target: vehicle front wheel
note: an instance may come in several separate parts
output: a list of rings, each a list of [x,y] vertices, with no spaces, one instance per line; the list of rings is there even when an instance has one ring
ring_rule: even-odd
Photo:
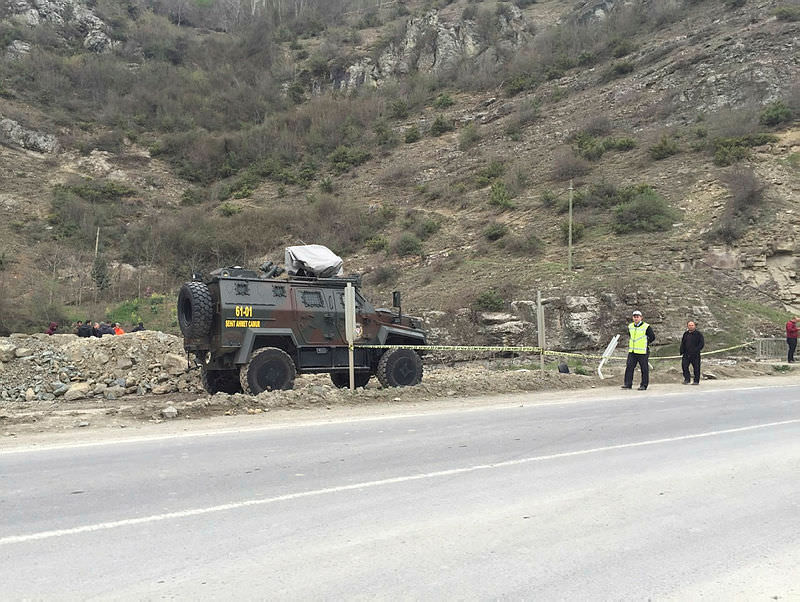
[[[295,365],[291,357],[281,349],[272,347],[266,347],[254,352],[249,363],[240,370],[240,383],[245,393],[257,395],[265,391],[282,390],[288,390],[293,388],[296,371]]]
[[[204,366],[201,370],[201,381],[204,388],[209,394],[224,393],[229,394],[233,394],[242,392],[242,386],[240,382],[239,370],[207,370]]]
[[[334,385],[339,388],[349,388],[350,383],[349,380],[349,372],[331,372],[330,375],[331,380]],[[355,372],[354,377],[354,384],[356,388],[365,387],[368,383],[371,377],[370,372]]]
[[[381,384],[385,387],[415,386],[421,382],[423,374],[423,366],[421,357],[415,351],[407,349],[392,349],[385,352],[379,360],[376,375]]]

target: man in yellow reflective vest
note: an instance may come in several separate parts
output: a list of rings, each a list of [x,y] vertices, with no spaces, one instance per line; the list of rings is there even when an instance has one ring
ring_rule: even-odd
[[[626,369],[622,389],[632,389],[634,371],[637,363],[641,371],[641,383],[638,390],[646,390],[649,383],[649,347],[655,339],[655,335],[651,326],[643,320],[642,312],[635,310],[632,314],[632,322],[628,325],[629,337],[629,346]]]

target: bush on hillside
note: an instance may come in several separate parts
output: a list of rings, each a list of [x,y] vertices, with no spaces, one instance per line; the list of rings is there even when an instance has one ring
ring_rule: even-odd
[[[422,241],[415,235],[411,233],[404,233],[391,244],[391,251],[395,254],[400,257],[412,256],[413,255],[421,256],[423,251]]]
[[[613,229],[615,233],[620,234],[666,231],[671,229],[673,224],[679,217],[678,212],[671,208],[665,199],[659,195],[654,190],[647,188],[638,193],[628,202],[619,205],[615,208]]]
[[[415,125],[410,127],[405,131],[404,138],[405,143],[410,144],[419,141],[422,137],[418,127]]]
[[[661,136],[660,140],[654,145],[649,148],[648,151],[653,160],[662,160],[678,153],[680,149],[676,141],[665,134]]]
[[[493,289],[489,289],[479,294],[473,302],[473,306],[476,310],[483,311],[499,311],[505,308],[505,300]]]
[[[500,239],[505,236],[508,232],[508,228],[505,224],[498,222],[493,222],[483,230],[483,234],[486,239],[490,241],[496,241]]]
[[[556,153],[553,164],[552,173],[553,178],[559,181],[565,181],[585,175],[592,170],[588,162],[582,158],[576,157],[572,151],[567,149],[563,149]]]
[[[764,108],[759,117],[759,122],[764,125],[771,126],[775,126],[792,120],[793,116],[791,109],[782,101],[779,100],[771,103]]]
[[[436,137],[440,136],[445,133],[453,130],[454,128],[453,123],[442,115],[437,115],[430,129],[430,134]]]
[[[573,245],[584,238],[585,232],[585,224],[573,220],[572,231],[572,239]],[[569,220],[563,220],[560,225],[561,240],[565,246],[569,244]]]

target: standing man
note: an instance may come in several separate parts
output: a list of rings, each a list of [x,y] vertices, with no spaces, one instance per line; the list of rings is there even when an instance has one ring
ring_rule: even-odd
[[[798,329],[797,322],[799,318],[796,316],[786,322],[786,333],[788,348],[788,363],[794,363],[794,353],[797,347]]]
[[[689,367],[691,364],[694,374],[694,378],[691,384],[698,385],[700,378],[700,367],[701,357],[700,353],[704,346],[704,338],[702,333],[696,329],[696,324],[692,321],[687,321],[687,330],[683,335],[680,347],[680,353],[682,356],[682,369],[684,378],[683,385],[690,384],[690,376]]]
[[[634,371],[637,363],[641,371],[641,383],[638,390],[646,390],[649,383],[649,346],[656,339],[652,328],[648,323],[644,322],[642,314],[638,309],[632,313],[632,322],[628,325],[629,337],[629,349],[624,380],[623,389],[632,389]]]

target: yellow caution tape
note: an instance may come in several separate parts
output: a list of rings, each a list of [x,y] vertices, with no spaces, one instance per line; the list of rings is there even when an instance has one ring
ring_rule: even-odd
[[[352,345],[353,348],[368,349],[400,349],[434,351],[477,351],[500,352],[521,352],[541,354],[550,356],[569,357],[600,360],[605,357],[601,355],[574,353],[551,350],[544,350],[538,347],[526,346],[472,346],[450,345]],[[701,356],[713,355],[746,347],[752,345],[752,341],[745,343],[713,351],[702,352]],[[649,360],[683,359],[681,355],[674,356],[650,357]],[[609,360],[627,360],[627,354],[623,356],[610,356],[605,359]]]

